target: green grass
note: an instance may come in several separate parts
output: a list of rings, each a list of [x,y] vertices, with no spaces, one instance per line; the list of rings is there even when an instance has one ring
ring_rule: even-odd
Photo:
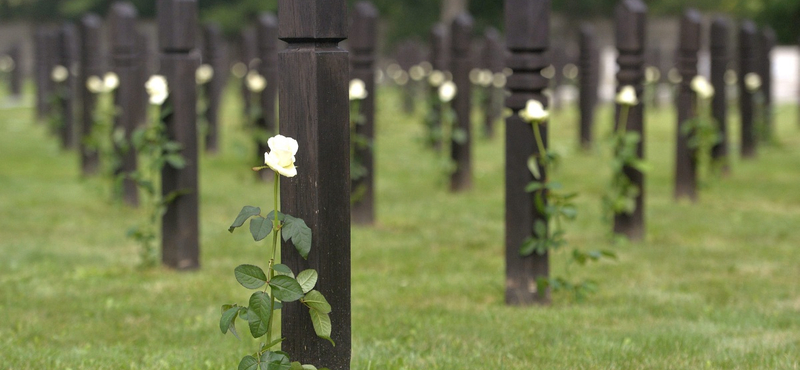
[[[780,106],[777,115],[778,145],[761,148],[757,160],[734,161],[731,175],[703,187],[697,204],[672,199],[675,113],[670,110],[650,110],[647,117],[647,156],[654,168],[647,181],[647,240],[613,246],[601,216],[601,197],[609,179],[607,150],[577,151],[577,115],[573,109],[553,113],[551,145],[563,154],[563,166],[553,176],[569,190],[579,191],[579,219],[567,227],[569,245],[616,250],[619,260],[573,269],[573,277],[597,279],[601,289],[583,302],[575,302],[568,293],[555,293],[550,307],[508,307],[504,306],[502,124],[495,140],[477,139],[474,146],[474,190],[450,195],[431,152],[422,148],[419,116],[404,116],[394,91],[380,91],[377,147],[377,225],[352,229],[353,369],[800,369],[800,131],[794,106]],[[240,263],[262,263],[267,258],[266,243],[254,243],[245,230],[229,235],[227,227],[243,205],[271,205],[271,184],[255,181],[248,155],[254,151],[241,129],[238,103],[230,98],[225,111],[222,154],[201,158],[201,216],[202,270],[183,274],[165,269],[137,270],[138,246],[123,236],[145,214],[108,201],[109,190],[103,180],[80,178],[76,153],[60,151],[56,138],[32,121],[32,108],[0,109],[0,303],[0,369],[231,369],[256,343],[222,335],[218,330],[219,306],[227,301],[244,303],[248,293],[234,281],[232,269]],[[608,132],[610,109],[604,106],[598,113],[598,137]],[[565,250],[552,256],[553,273],[564,275]]]

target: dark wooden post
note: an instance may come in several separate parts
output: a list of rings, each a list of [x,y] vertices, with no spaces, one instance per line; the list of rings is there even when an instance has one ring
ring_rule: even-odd
[[[290,244],[282,243],[282,260],[295,271],[314,267],[319,273],[317,289],[327,297],[331,305],[332,337],[336,346],[316,336],[307,309],[301,305],[286,305],[282,310],[283,350],[291,354],[294,360],[336,370],[350,370],[351,346],[350,242],[349,111],[349,58],[347,52],[338,47],[338,43],[347,37],[347,5],[345,0],[278,0],[279,38],[288,43],[288,47],[279,53],[279,110],[282,134],[296,139],[301,147],[296,155],[299,174],[292,178],[281,178],[281,204],[284,212],[303,219],[313,231],[312,248],[307,260],[303,260]]]
[[[442,23],[437,23],[432,27],[430,32],[431,54],[430,58],[433,70],[444,72],[450,70],[450,64],[449,31],[447,26]],[[434,117],[441,117],[441,104],[437,98],[432,108]],[[435,97],[438,96],[438,86],[433,86],[428,83],[429,89],[428,95]],[[437,137],[433,145],[437,151],[441,149],[441,137]],[[441,122],[437,120],[431,130],[441,130]]]
[[[86,86],[87,79],[91,76],[102,78],[103,72],[101,49],[101,34],[102,20],[98,15],[90,13],[83,16],[79,22],[80,46],[80,66],[78,80],[78,90],[81,96],[81,116],[79,120],[79,146],[82,174],[87,175],[95,174],[99,168],[99,159],[97,151],[86,146],[85,141],[92,133],[96,103],[96,97]]]
[[[251,27],[247,27],[240,33],[240,57],[242,62],[247,68],[246,73],[253,69],[255,66],[254,64],[257,57],[256,46],[256,36],[255,29]],[[241,84],[241,91],[242,95],[244,112],[244,117],[251,117],[252,107],[252,94],[247,85],[247,79],[245,73],[245,78],[242,79]]]
[[[8,51],[8,55],[14,63],[15,65],[14,69],[10,73],[9,81],[10,92],[12,96],[17,98],[21,96],[23,71],[23,66],[21,58],[21,45],[19,42],[15,42]]]
[[[119,110],[115,118],[114,127],[124,129],[126,140],[128,144],[124,151],[120,148],[122,160],[121,166],[117,169],[117,173],[127,175],[137,170],[137,157],[135,148],[130,143],[131,136],[138,124],[137,119],[136,106],[137,94],[140,90],[134,84],[143,84],[137,71],[137,65],[140,63],[137,44],[137,34],[135,26],[137,12],[133,5],[127,2],[117,2],[112,5],[109,22],[111,35],[111,68],[118,76],[120,81],[119,86],[115,91],[115,103]],[[138,205],[138,191],[136,183],[126,176],[122,182],[122,196],[126,203],[134,206]]]
[[[730,24],[727,18],[721,17],[715,17],[711,24],[710,35],[710,55],[711,59],[710,74],[710,81],[715,90],[715,94],[712,101],[712,113],[719,129],[720,136],[720,140],[712,149],[712,159],[722,165],[723,172],[729,170],[728,162],[727,117],[727,100],[725,74],[729,67],[730,61],[729,46]]]
[[[75,92],[74,85],[75,81],[73,73],[77,60],[76,52],[77,48],[76,30],[74,25],[70,23],[66,23],[59,29],[58,36],[58,64],[66,67],[69,72],[65,81],[56,84],[62,95],[61,106],[57,108],[61,116],[60,136],[62,148],[71,149],[75,147],[75,116],[74,103]]]
[[[634,87],[640,100],[639,104],[629,108],[627,123],[627,132],[639,132],[641,139],[636,152],[639,158],[644,158],[644,143],[646,139],[644,127],[644,105],[641,101],[644,89],[644,52],[646,48],[646,20],[647,6],[640,0],[623,0],[618,4],[615,12],[616,34],[616,43],[619,54],[617,60],[620,69],[617,74],[618,88],[629,85]],[[645,234],[644,210],[645,182],[645,174],[632,167],[625,167],[623,172],[633,184],[639,188],[639,195],[636,199],[636,207],[632,214],[620,213],[614,215],[614,233],[625,235],[631,240],[641,240]],[[621,106],[616,104],[615,123],[619,124]]]
[[[50,111],[50,103],[49,98],[52,92],[52,81],[50,76],[52,67],[51,60],[51,56],[54,46],[51,42],[53,32],[44,26],[38,26],[35,31],[34,37],[35,47],[35,74],[36,96],[37,118],[41,120],[45,119],[48,115]]]
[[[196,71],[200,64],[200,53],[195,50],[196,44],[195,39],[198,15],[197,0],[160,0],[157,4],[157,14],[160,57],[162,74],[166,77],[170,91],[167,104],[171,104],[173,112],[166,120],[168,138],[181,144],[182,148],[180,153],[185,160],[185,167],[181,169],[174,168],[168,164],[162,169],[162,194],[166,196],[174,192],[181,193],[168,206],[162,218],[162,262],[169,267],[182,270],[199,268],[198,197],[198,142],[196,122],[197,88],[195,81]]]
[[[763,95],[763,104],[762,130],[760,139],[763,141],[769,141],[773,136],[774,130],[772,96],[772,83],[771,78],[772,72],[771,57],[771,53],[777,42],[777,37],[774,30],[767,25],[760,34],[760,49],[759,73],[762,82],[761,91]]]
[[[484,33],[485,43],[482,51],[483,67],[494,74],[501,73],[505,65],[505,47],[502,42],[502,38],[499,32],[495,28],[489,27]],[[484,114],[484,128],[486,136],[490,138],[494,137],[494,124],[502,115],[502,111],[504,96],[503,87],[498,87],[493,84],[489,84],[486,88],[487,97],[485,101]]]
[[[374,162],[373,153],[375,113],[375,64],[376,56],[378,11],[372,3],[365,1],[361,1],[355,4],[350,31],[349,47],[351,52],[350,57],[351,79],[361,79],[365,84],[368,95],[359,102],[360,113],[364,121],[355,127],[357,134],[367,139],[369,144],[366,148],[356,148],[356,155],[366,170],[365,176],[351,183],[351,190],[363,188],[362,194],[352,205],[351,213],[352,221],[357,224],[372,224],[375,218],[374,209]]]
[[[134,105],[135,123],[137,128],[145,126],[148,120],[147,114],[149,102],[149,96],[145,87],[145,83],[140,81],[147,81],[151,74],[148,67],[149,55],[149,41],[143,33],[136,31],[136,39],[137,57],[135,67],[138,82],[133,85],[134,93]]]
[[[278,21],[273,13],[263,13],[258,17],[256,29],[258,57],[261,61],[258,65],[258,71],[267,81],[266,87],[260,92],[260,106],[261,116],[256,122],[256,129],[267,133],[271,136],[277,133],[276,114],[276,102],[278,91],[278,51],[277,47],[278,37]],[[263,163],[264,154],[268,149],[266,138],[259,137],[256,156],[257,166]],[[259,171],[258,174],[264,179],[270,179],[274,176],[272,171]]]
[[[452,102],[452,106],[456,115],[456,121],[453,125],[453,130],[461,130],[464,134],[465,139],[461,144],[456,140],[451,141],[451,158],[456,163],[456,167],[450,178],[450,191],[462,191],[470,189],[472,185],[471,158],[471,135],[470,131],[471,121],[471,84],[469,75],[474,63],[471,57],[471,35],[473,24],[473,19],[468,13],[462,13],[453,20],[451,31],[452,39],[451,51],[452,50],[451,70],[453,74],[453,81],[457,88],[457,93]]]
[[[592,143],[592,131],[594,123],[595,106],[597,102],[599,79],[599,56],[595,38],[595,29],[589,24],[582,24],[580,30],[580,34],[579,79],[579,99],[580,121],[579,137],[582,148],[589,148]]]
[[[677,67],[681,77],[681,81],[678,87],[677,98],[677,106],[678,110],[677,117],[676,143],[675,198],[687,197],[693,201],[697,198],[696,150],[689,147],[689,138],[684,132],[683,126],[691,119],[697,115],[696,108],[696,93],[692,90],[691,85],[693,78],[697,76],[697,65],[701,39],[700,34],[702,17],[695,9],[689,9],[684,14],[681,20],[679,48],[677,54]]]
[[[511,305],[546,304],[550,302],[549,290],[542,292],[537,291],[537,279],[549,277],[549,253],[520,256],[520,248],[526,239],[532,236],[534,222],[546,218],[536,209],[533,193],[525,192],[525,187],[535,180],[527,166],[530,157],[539,154],[535,141],[532,125],[524,121],[516,114],[506,118],[505,181],[505,250],[506,270],[505,303]],[[514,71],[506,83],[511,94],[506,100],[506,107],[516,113],[524,108],[528,100],[537,100],[547,107],[548,101],[543,92],[549,82],[540,72],[551,63],[546,57],[550,34],[550,0],[505,0],[505,13],[506,46],[510,52],[506,65]],[[545,147],[548,143],[546,125],[539,125]],[[543,172],[542,178],[548,175]]]
[[[741,158],[751,158],[755,157],[756,151],[756,136],[754,124],[754,119],[753,92],[748,89],[745,82],[747,73],[756,73],[757,58],[755,54],[757,50],[757,30],[755,25],[751,20],[746,20],[741,24],[739,36],[739,81],[740,103],[741,127]]]
[[[206,104],[205,118],[207,125],[207,130],[205,140],[205,148],[207,152],[214,153],[218,152],[219,132],[218,123],[222,96],[227,80],[228,73],[226,56],[227,50],[221,28],[218,24],[214,23],[204,25],[204,62],[211,66],[214,72],[212,79],[205,84]]]

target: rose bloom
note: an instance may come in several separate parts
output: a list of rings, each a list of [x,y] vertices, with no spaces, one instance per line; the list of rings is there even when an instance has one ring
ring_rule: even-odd
[[[280,135],[276,135],[268,139],[267,143],[270,151],[265,153],[265,164],[280,174],[286,177],[293,177],[297,175],[297,171],[295,165],[295,156],[298,150],[298,144],[296,140],[292,138]]]
[[[633,106],[638,104],[638,100],[634,86],[627,85],[622,87],[622,88],[619,92],[616,97],[616,102],[621,105]]]
[[[51,79],[55,82],[62,82],[66,80],[69,75],[69,70],[65,67],[61,65],[56,65],[51,72]]]
[[[525,107],[519,114],[520,117],[529,122],[543,122],[549,118],[549,112],[545,110],[541,102],[533,99],[527,101]]]
[[[707,99],[712,98],[715,92],[713,86],[709,83],[705,77],[698,75],[692,79],[691,88],[703,99]]]
[[[442,85],[441,84],[445,82],[445,74],[439,70],[435,70],[429,75],[428,80],[429,84],[434,87],[438,87]]]
[[[361,79],[356,78],[350,81],[349,90],[349,100],[361,100],[365,99],[368,95],[365,84]]]
[[[169,92],[166,78],[161,75],[152,75],[145,84],[146,89],[150,98],[149,100],[151,104],[156,105],[161,105],[165,101],[169,94]]]
[[[100,93],[105,91],[103,80],[99,76],[92,75],[87,78],[86,83],[86,88],[91,92],[95,94]]]
[[[446,81],[439,87],[438,91],[439,97],[442,102],[448,102],[452,100],[455,96],[457,92],[457,88],[454,82],[450,81]]]
[[[267,80],[261,75],[257,71],[252,70],[246,74],[246,84],[248,88],[251,92],[259,93],[265,89],[267,85]]]
[[[196,79],[196,84],[202,85],[208,82],[212,79],[214,75],[214,71],[212,66],[208,64],[202,64],[196,71],[195,77]]]
[[[748,91],[753,92],[757,91],[761,87],[762,83],[761,78],[758,74],[751,72],[746,74],[744,78],[745,86]]]
[[[119,79],[116,73],[112,72],[108,72],[104,75],[103,80],[103,82],[105,91],[112,91],[116,89],[119,85]]]

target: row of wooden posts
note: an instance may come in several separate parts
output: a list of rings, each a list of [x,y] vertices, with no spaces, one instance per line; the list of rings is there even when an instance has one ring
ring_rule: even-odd
[[[314,267],[322,277],[317,286],[336,309],[331,315],[335,348],[315,337],[311,322],[301,308],[285,307],[282,316],[286,352],[301,354],[300,362],[324,364],[332,369],[349,369],[350,349],[350,222],[370,223],[374,220],[372,152],[367,148],[362,155],[370,175],[363,179],[369,189],[362,202],[350,205],[348,84],[352,77],[364,80],[369,94],[360,106],[367,123],[357,128],[371,140],[374,136],[375,96],[375,58],[378,12],[369,2],[358,2],[348,25],[345,0],[279,0],[277,18],[266,13],[258,18],[255,30],[243,33],[242,40],[258,47],[244,48],[242,60],[270,81],[260,97],[262,111],[259,126],[274,131],[279,121],[281,134],[297,139],[301,146],[296,165],[303,170],[295,177],[281,179],[281,206],[283,211],[304,219],[314,232],[312,252],[307,261],[284,249],[285,263],[297,271]],[[170,97],[174,110],[167,123],[170,138],[181,143],[187,166],[178,170],[167,165],[162,174],[163,193],[188,189],[171,204],[163,218],[163,262],[179,270],[199,267],[198,212],[198,153],[195,72],[202,61],[196,43],[197,5],[195,0],[164,0],[158,2],[159,73],[165,75],[171,87]],[[528,159],[537,153],[532,126],[513,114],[506,119],[505,187],[506,199],[506,303],[511,304],[545,303],[550,295],[536,291],[538,278],[549,276],[548,254],[520,257],[519,248],[532,233],[532,224],[543,216],[537,211],[532,194],[523,189],[535,180],[527,167]],[[510,68],[505,106],[516,113],[532,98],[548,105],[544,91],[550,83],[540,72],[551,64],[549,57],[550,0],[505,0],[505,47],[496,33],[487,38],[492,44],[486,57],[504,55],[504,63],[484,62],[491,70]],[[145,118],[144,81],[148,73],[142,57],[146,44],[135,28],[136,10],[128,2],[116,2],[109,13],[110,69],[120,77],[116,101],[121,110],[114,123],[130,134]],[[104,72],[99,53],[101,18],[89,14],[81,20],[78,32],[71,26],[36,32],[37,69],[40,115],[56,108],[67,120],[71,107],[50,107],[45,100],[51,84],[49,74],[54,64],[77,67],[75,82]],[[472,18],[463,13],[448,26],[439,24],[431,30],[433,69],[450,70],[459,92],[453,103],[460,128],[469,134],[471,101],[469,73],[474,66],[470,56]],[[641,96],[644,86],[644,57],[647,8],[641,0],[621,0],[616,12],[619,86],[632,85]],[[682,79],[678,95],[679,123],[692,115],[690,81],[697,72],[697,54],[700,44],[700,15],[690,10],[682,20],[678,65]],[[581,28],[581,83],[582,141],[588,144],[597,97],[597,46],[591,28]],[[715,20],[712,26],[712,82],[719,93],[725,90],[720,74],[728,69],[730,47],[726,43],[729,27],[726,21]],[[695,197],[694,164],[680,136],[676,176],[676,196]],[[85,136],[94,102],[81,83],[71,82],[82,98],[81,123],[70,122],[62,127],[62,143],[66,149],[76,144],[74,131]],[[470,188],[470,147],[469,142],[452,144],[452,155],[458,165],[451,179],[451,188],[456,191]],[[616,216],[614,230],[637,240],[644,235],[644,194],[639,195],[635,214]],[[755,69],[756,28],[751,22],[744,22],[740,34],[740,76]],[[754,154],[752,135],[752,97],[741,87],[743,123],[742,152],[745,157]],[[218,28],[210,27],[205,30],[206,52],[202,59],[222,72],[225,52],[210,46],[222,38]],[[640,104],[632,108],[627,126],[644,137],[644,106]],[[211,109],[206,147],[211,151],[217,150],[217,106]],[[224,80],[211,85],[206,94],[218,103]],[[724,128],[725,99],[713,102],[718,120]],[[643,190],[644,175],[631,167],[625,173]],[[84,171],[91,171],[91,156],[81,148]],[[135,153],[126,158],[122,171],[130,171],[136,160]],[[349,53],[338,46],[350,32]],[[277,38],[287,43],[287,47],[278,52]],[[135,204],[135,187],[125,200]],[[547,127],[540,125],[541,134],[547,144]],[[277,95],[279,120],[274,119]],[[716,155],[725,155],[724,145]],[[259,157],[267,149],[259,146]]]

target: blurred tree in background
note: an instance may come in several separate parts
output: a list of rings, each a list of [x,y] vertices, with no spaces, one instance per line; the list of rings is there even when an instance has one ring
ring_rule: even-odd
[[[390,45],[407,38],[427,40],[430,26],[441,19],[443,11],[449,5],[457,7],[467,6],[475,18],[475,32],[481,32],[487,25],[502,29],[503,0],[372,0],[380,11],[386,27],[386,40]],[[795,43],[800,33],[800,0],[647,0],[651,16],[679,16],[689,5],[707,14],[726,13],[735,18],[749,17],[761,24],[770,24],[776,31],[782,43]],[[55,21],[65,18],[74,20],[87,11],[105,14],[113,0],[0,0],[0,20],[30,20],[40,22]],[[211,20],[219,22],[228,34],[234,34],[260,11],[276,11],[277,0],[198,0],[203,20]],[[552,0],[553,11],[572,19],[610,18],[617,0]],[[129,0],[139,9],[141,18],[152,18],[155,14],[155,0]],[[347,0],[352,4],[357,0]]]

